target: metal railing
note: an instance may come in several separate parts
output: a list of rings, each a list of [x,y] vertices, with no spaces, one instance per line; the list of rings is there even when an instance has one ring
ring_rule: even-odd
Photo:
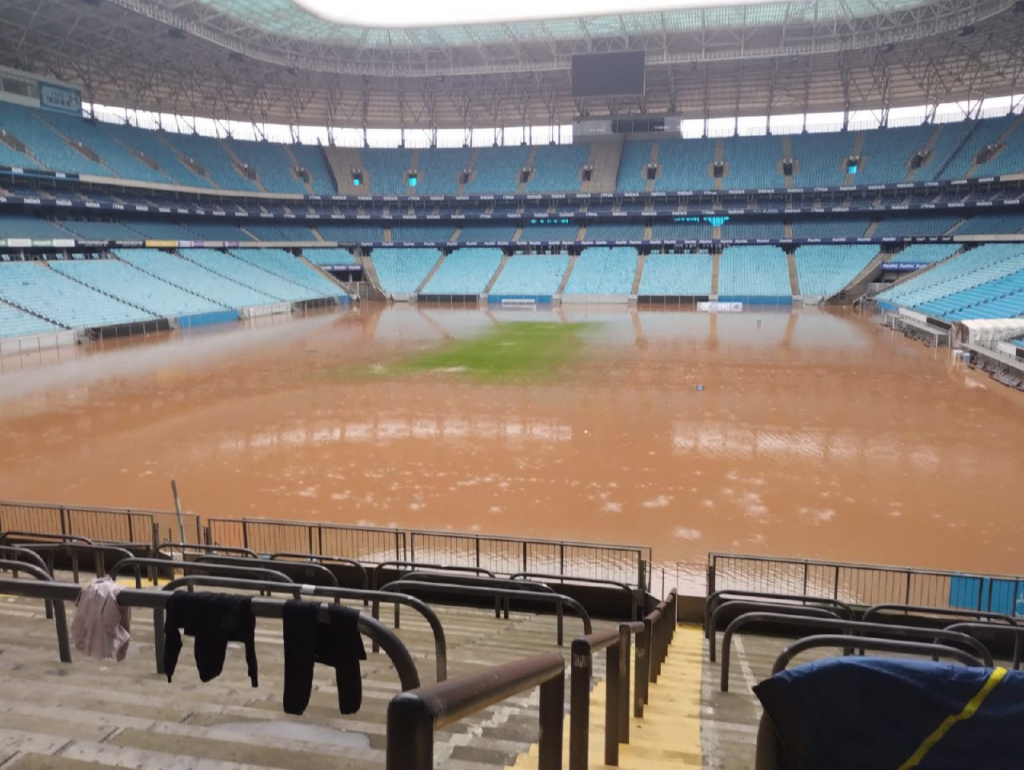
[[[46,617],[54,619],[57,633],[59,654],[61,662],[71,662],[71,652],[65,608],[62,602],[53,601],[53,597],[37,596],[44,599],[47,611]],[[16,575],[22,572],[32,576],[34,580],[43,583],[54,584],[54,578],[43,568],[29,563],[11,559],[0,559],[0,571],[8,571]],[[0,583],[23,583],[32,581],[24,581],[16,578],[11,580],[0,580]],[[79,588],[75,585],[76,599]]]
[[[738,612],[742,614],[750,612],[773,612],[801,618],[824,618],[841,619],[836,609],[825,607],[816,607],[797,605],[777,604],[769,602],[741,601],[733,601],[720,605],[713,613],[708,635],[709,653],[709,661],[716,662],[717,630],[719,616],[726,612]]]
[[[636,718],[643,718],[644,708],[649,701],[649,684],[656,683],[675,631],[677,615],[677,595],[673,589],[667,598],[658,604],[656,608],[643,619],[644,629],[637,637],[635,661],[634,712]]]
[[[565,662],[558,653],[546,653],[491,668],[464,677],[396,695],[388,705],[386,770],[432,770],[434,766],[434,732],[517,694],[540,687],[540,704],[539,711],[540,733],[538,770],[560,770],[562,762]]]
[[[356,560],[332,555],[319,555],[296,552],[278,552],[270,554],[266,557],[269,561],[280,561],[300,563],[305,562],[313,562],[327,567],[331,565],[344,567],[353,569],[359,576],[360,587],[365,590],[370,588],[369,576],[365,566]]]
[[[179,571],[184,575],[196,573],[227,577],[239,577],[293,584],[293,580],[282,572],[264,567],[257,567],[211,564],[192,562],[177,562],[165,559],[133,558],[120,559],[110,570],[109,576],[116,579],[123,571],[131,569],[136,578],[136,589],[142,588],[142,567],[153,569],[150,578],[153,585],[157,585],[159,573],[170,571],[172,575]]]
[[[829,597],[819,597],[802,595],[751,591],[722,589],[709,594],[704,603],[704,627],[705,637],[709,637],[713,630],[717,630],[712,620],[712,616],[721,604],[731,601],[768,600],[768,603],[778,603],[774,600],[789,602],[800,602],[805,606],[810,603],[814,606],[832,606],[838,608],[847,615],[848,619],[853,619],[854,613],[849,604]]]
[[[338,587],[337,577],[328,569],[321,564],[310,562],[299,562],[279,560],[272,565],[275,571],[288,575],[293,580],[331,587]],[[248,568],[261,567],[270,560],[259,560],[255,565],[251,558],[225,556],[203,555],[189,561],[194,564],[215,564],[224,566]],[[294,573],[301,572],[301,578]]]
[[[909,604],[936,608],[990,610],[1002,603],[1009,605],[1011,614],[1019,614],[1016,600],[1024,586],[1024,579],[1012,576],[986,576],[967,573],[874,565],[721,553],[709,553],[707,569],[707,596],[724,589],[734,589],[827,597],[852,604],[869,605],[888,603]]]
[[[58,505],[32,502],[2,501],[0,505],[0,530],[32,530],[53,535],[77,535],[101,541],[155,545],[163,540],[180,540],[175,512]],[[182,515],[187,542],[202,543],[202,530],[200,516],[186,512]]]
[[[949,646],[959,644],[970,648],[987,667],[994,665],[992,655],[983,644],[969,635],[949,630],[940,630],[891,624],[870,623],[832,618],[812,618],[769,612],[751,612],[738,616],[727,627],[723,636],[720,687],[721,692],[729,692],[729,682],[732,638],[742,627],[754,623],[766,623],[776,625],[789,625],[806,628],[841,631],[850,634],[844,652],[851,652],[854,645],[854,636],[862,632],[873,633],[880,639],[890,635],[905,637],[917,637],[937,643],[942,642]],[[820,635],[820,631],[815,631],[811,635]]]
[[[597,578],[578,578],[546,573],[520,572],[511,575],[510,580],[523,580],[556,581],[560,583],[568,583],[576,585],[587,585],[616,588],[623,592],[631,609],[630,620],[639,621],[642,614],[643,590],[637,589],[626,583],[612,580]]]
[[[398,529],[264,519],[243,518],[239,519],[214,518],[208,520],[209,544],[248,548],[263,553],[298,552],[319,555],[338,555],[368,564],[393,559],[403,560],[408,558],[406,533]]]

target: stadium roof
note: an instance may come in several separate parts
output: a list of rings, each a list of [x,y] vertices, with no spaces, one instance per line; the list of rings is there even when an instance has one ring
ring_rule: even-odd
[[[325,19],[292,0],[8,0],[0,5],[0,64],[81,84],[86,101],[179,114],[273,123],[404,128],[458,128],[568,123],[581,116],[669,114],[703,118],[887,108],[1002,96],[1019,91],[1024,67],[1024,17],[1019,0],[797,0],[727,5],[681,0],[670,10],[423,27],[365,26]],[[647,94],[642,98],[573,100],[568,73],[573,53],[642,50],[647,54]]]

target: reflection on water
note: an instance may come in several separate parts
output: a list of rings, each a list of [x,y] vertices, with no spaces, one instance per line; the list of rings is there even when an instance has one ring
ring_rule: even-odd
[[[137,342],[21,369],[6,362],[0,378],[0,496],[82,504],[169,508],[169,478],[176,477],[187,508],[211,516],[253,515],[648,544],[659,561],[683,561],[694,575],[709,549],[1005,572],[1022,570],[1017,545],[1023,526],[1010,503],[1024,450],[1021,404],[950,368],[946,357],[895,337],[849,311],[751,312],[713,315],[681,311],[570,307],[530,312],[399,307],[369,308],[243,330],[229,329]],[[369,374],[374,366],[431,350],[446,340],[472,338],[499,323],[595,322],[581,337],[582,353],[558,379],[528,384],[471,384],[455,374],[401,377]]]

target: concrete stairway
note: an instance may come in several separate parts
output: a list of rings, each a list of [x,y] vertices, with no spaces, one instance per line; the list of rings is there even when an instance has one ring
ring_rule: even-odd
[[[712,272],[710,292],[710,296],[715,297],[719,296],[720,270],[720,261],[721,257],[720,253],[712,255]]]
[[[331,147],[323,147],[324,154],[335,180],[339,195],[372,195],[372,182],[367,171],[363,169],[364,174],[362,186],[357,187],[352,184],[352,169],[362,169],[362,162],[359,148],[353,148]]]
[[[618,173],[624,142],[624,135],[618,134],[606,139],[595,140],[590,143],[590,152],[586,163],[594,170],[590,182],[581,182],[580,192],[589,193],[614,192],[616,187]]]
[[[220,187],[207,170],[196,161],[187,157],[183,154],[164,136],[163,132],[156,132],[155,135],[158,140],[164,143],[169,150],[174,153],[180,162],[198,176],[202,177],[209,185],[215,189],[220,189]]]
[[[282,146],[291,164],[293,169],[301,166],[294,154],[291,145],[286,144]],[[311,195],[316,194],[310,182],[305,179],[299,179],[306,190],[307,194]]]
[[[1010,138],[1024,123],[1024,115],[1021,115],[1003,132],[993,144],[999,148],[992,157],[996,157],[1006,149],[1006,145]],[[975,177],[980,167],[977,163],[972,163],[972,166],[964,176],[969,179]]]
[[[657,164],[658,160],[660,144],[657,141],[652,144],[651,154],[647,165]],[[656,179],[646,179],[646,192],[653,192],[654,190]],[[658,169],[656,176],[661,176],[661,169]],[[646,175],[646,166],[642,171]]]
[[[106,162],[97,152],[86,145],[73,140],[61,131],[54,125],[50,122],[46,120],[42,113],[38,114],[33,113],[31,116],[41,123],[48,130],[56,134],[73,150],[85,158],[99,164],[109,171],[113,177],[119,178],[119,176]]]
[[[419,294],[432,279],[446,259],[447,255],[442,254],[433,267],[415,291],[414,294]]]
[[[496,271],[482,293],[483,296],[488,295],[499,278],[508,262],[509,258],[509,254],[504,254]]]
[[[473,148],[469,159],[467,168],[473,170],[471,176],[475,175],[475,169],[479,156],[480,148]],[[457,185],[456,195],[463,195],[464,193],[465,184],[461,182]]]
[[[800,296],[799,280],[795,260],[795,255],[792,253],[788,253],[786,257],[788,273],[792,296]]]
[[[923,147],[920,148],[921,152],[930,153],[934,146],[939,136],[944,129],[944,125],[937,125]],[[906,182],[913,181],[917,173],[918,169],[908,169],[906,176],[902,181]],[[922,167],[926,166],[931,162],[931,158],[927,157]]]
[[[647,254],[640,254],[638,258],[637,267],[633,282],[631,288],[630,295],[634,297],[638,295],[639,287],[641,282]]]
[[[851,152],[851,156],[860,156],[865,139],[865,133],[863,131],[858,132]],[[844,179],[844,185],[853,185],[857,183],[854,175],[847,173]]]
[[[791,137],[787,135],[782,137],[782,145],[783,159],[793,159]],[[794,179],[792,175],[786,176],[782,174],[783,166],[781,158],[778,164],[778,170],[779,174],[785,176],[785,186],[787,189],[795,187]],[[796,172],[795,163],[792,171]]]
[[[340,715],[332,670],[317,665],[310,704],[302,717],[283,714],[283,648],[279,622],[260,620],[256,626],[260,687],[251,688],[240,646],[231,644],[222,675],[205,685],[199,681],[187,640],[172,683],[154,672],[152,623],[148,612],[136,612],[130,651],[123,663],[93,661],[76,651],[73,664],[58,663],[53,623],[45,619],[41,602],[10,598],[0,601],[0,685],[5,696],[0,703],[0,756],[6,769],[98,770],[102,768],[237,770],[280,768],[287,770],[376,770],[384,766],[387,704],[401,688],[387,656],[367,651],[368,660],[362,663],[363,702],[357,715]],[[450,678],[542,651],[570,649],[554,647],[554,617],[514,613],[509,620],[496,620],[491,611],[441,607],[437,610],[446,631]],[[463,770],[504,767],[538,739],[536,693],[504,701],[437,733],[434,767]],[[426,623],[415,613],[404,612],[400,635],[412,653],[424,684],[434,682],[433,641]],[[567,640],[579,633],[579,622],[566,618]]]
[[[219,140],[219,144],[226,154],[233,160],[236,173],[256,185],[257,189],[262,192],[267,192],[258,174],[253,169],[253,176],[249,177],[244,175],[241,170],[245,165],[227,142],[223,140]]]
[[[555,294],[556,297],[561,297],[564,292],[579,258],[579,255],[572,255],[570,258],[569,264],[566,270]]]
[[[537,149],[538,149],[536,145],[531,145],[525,167],[531,169],[531,179],[533,175],[536,161]],[[526,192],[526,183],[519,183],[516,192],[517,195],[524,195]],[[520,169],[515,170],[518,176]]]

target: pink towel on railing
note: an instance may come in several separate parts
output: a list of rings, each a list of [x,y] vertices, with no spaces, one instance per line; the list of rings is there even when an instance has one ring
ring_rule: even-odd
[[[119,606],[117,600],[121,587],[109,578],[97,578],[79,592],[71,628],[72,638],[76,649],[93,658],[123,660],[127,652],[130,639],[131,615],[130,608]]]

